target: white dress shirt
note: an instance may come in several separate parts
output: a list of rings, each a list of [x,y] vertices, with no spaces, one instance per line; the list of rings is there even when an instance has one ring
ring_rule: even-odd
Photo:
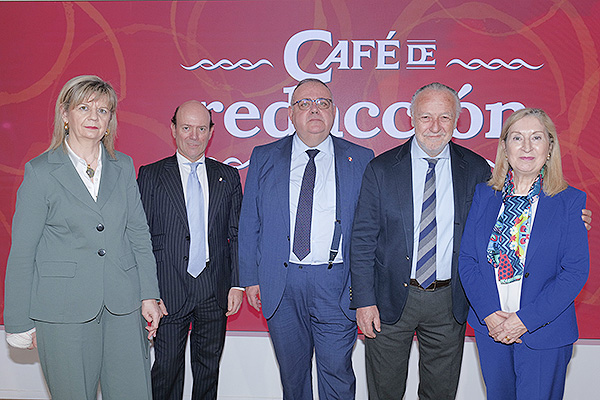
[[[82,181],[88,190],[94,201],[97,201],[102,170],[102,144],[98,143],[99,149],[97,162],[97,166],[94,172],[93,178],[90,178],[86,171],[88,166],[87,162],[76,154],[70,147],[67,140],[65,140],[68,155]]]
[[[205,154],[200,159],[195,162],[200,162],[197,168],[196,172],[201,185],[204,199],[204,206],[205,236],[206,262],[210,260],[209,254],[208,235],[208,219],[209,197],[209,189],[206,169]],[[191,166],[189,165],[191,162],[177,151],[176,154],[183,190],[184,197],[187,207],[187,184],[188,178],[191,172]]]
[[[413,184],[413,209],[414,233],[413,258],[411,274],[411,278],[416,279],[416,267],[418,259],[418,250],[424,187],[428,165],[426,158],[434,158],[438,159],[435,169],[436,183],[436,225],[437,231],[436,254],[436,280],[443,280],[451,279],[454,225],[454,206],[453,185],[449,145],[445,146],[441,153],[435,157],[430,157],[418,144],[417,140],[413,139],[411,145],[412,180]]]
[[[290,246],[290,262],[301,264],[323,264],[328,263],[335,225],[336,215],[336,196],[335,161],[333,141],[329,135],[325,140],[315,147],[308,147],[296,134],[293,138],[290,171],[289,200],[290,218],[290,243],[293,244],[296,216],[302,181],[304,173],[309,157],[305,150],[318,148],[319,152],[315,158],[316,173],[313,200],[313,208],[311,226],[311,251],[301,262],[293,252],[293,246]],[[336,263],[342,262],[342,252],[339,251],[334,261]],[[339,250],[342,245],[340,240]]]

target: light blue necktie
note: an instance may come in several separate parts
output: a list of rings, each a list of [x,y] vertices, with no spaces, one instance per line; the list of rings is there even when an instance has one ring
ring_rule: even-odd
[[[197,168],[200,162],[190,163],[191,171],[188,177],[187,186],[187,204],[186,204],[190,237],[190,248],[187,272],[195,278],[203,271],[206,265],[206,248],[204,212],[204,199],[202,187],[198,178],[197,172]]]
[[[432,283],[436,280],[436,244],[437,238],[436,215],[436,190],[435,167],[438,159],[425,158],[429,162],[424,189],[420,228],[416,274],[416,279],[423,288],[427,288]]]

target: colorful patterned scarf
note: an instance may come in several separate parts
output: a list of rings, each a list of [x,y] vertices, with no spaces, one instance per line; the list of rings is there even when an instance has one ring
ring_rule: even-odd
[[[542,186],[544,169],[542,169],[529,191],[527,196],[514,195],[513,170],[508,171],[502,192],[504,207],[503,211],[497,220],[491,235],[487,250],[487,258],[494,268],[498,268],[498,279],[501,284],[507,284],[521,279],[523,274],[525,251],[530,237],[531,227],[531,204],[538,199]]]

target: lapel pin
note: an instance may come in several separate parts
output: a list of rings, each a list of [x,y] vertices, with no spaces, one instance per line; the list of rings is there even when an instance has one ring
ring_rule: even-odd
[[[221,177],[219,177],[219,182],[222,182],[223,180],[223,178]]]
[[[352,157],[348,157],[348,161],[352,162],[350,161],[352,161]]]

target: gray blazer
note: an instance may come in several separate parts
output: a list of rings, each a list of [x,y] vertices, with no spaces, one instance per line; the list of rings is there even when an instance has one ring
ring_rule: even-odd
[[[6,331],[10,333],[25,332],[33,327],[33,320],[60,323],[75,323],[88,321],[94,318],[104,305],[114,314],[127,314],[139,308],[143,299],[159,298],[155,260],[153,256],[148,228],[136,182],[132,158],[117,151],[115,160],[102,148],[102,172],[97,202],[93,200],[66,153],[60,148],[36,157],[25,165],[24,180],[17,193],[16,209],[12,227],[12,244],[6,272],[4,321]]]

